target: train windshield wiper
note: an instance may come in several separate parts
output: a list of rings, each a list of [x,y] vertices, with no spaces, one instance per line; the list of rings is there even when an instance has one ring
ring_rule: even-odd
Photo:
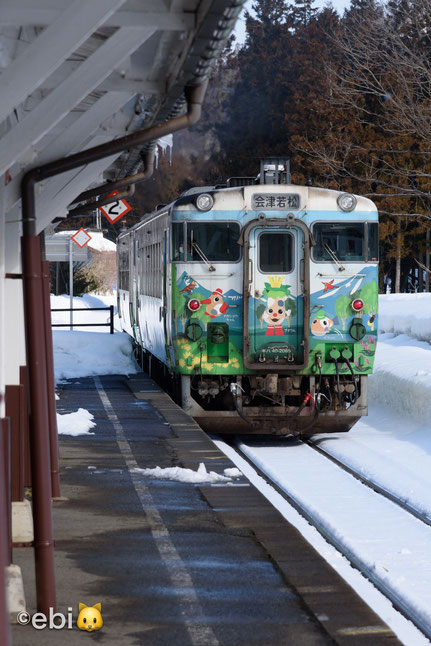
[[[216,270],[214,266],[210,264],[209,260],[206,257],[203,252],[197,244],[192,239],[192,248],[195,249],[198,254],[203,261],[208,267],[209,271],[212,272]]]
[[[339,271],[343,271],[346,269],[345,268],[338,259],[335,253],[329,246],[327,243],[324,243],[323,246],[334,262],[335,262],[339,269]]]

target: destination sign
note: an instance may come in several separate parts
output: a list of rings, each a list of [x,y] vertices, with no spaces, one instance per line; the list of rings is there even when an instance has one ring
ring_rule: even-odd
[[[284,193],[280,194],[272,193],[256,193],[252,195],[252,208],[256,210],[262,209],[269,210],[282,210],[286,209],[293,210],[298,210],[300,207],[300,198],[299,194],[288,194]]]

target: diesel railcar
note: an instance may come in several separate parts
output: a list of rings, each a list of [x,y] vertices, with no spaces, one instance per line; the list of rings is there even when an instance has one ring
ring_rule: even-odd
[[[191,188],[170,204],[144,216],[137,225],[121,233],[117,241],[118,267],[118,311],[124,328],[153,367],[161,366],[175,388],[181,405],[205,429],[220,432],[311,435],[322,432],[347,431],[362,416],[367,414],[367,377],[372,371],[377,339],[378,293],[378,214],[375,204],[367,198],[324,188],[291,185],[287,161],[264,160],[257,178],[232,178],[224,186]]]

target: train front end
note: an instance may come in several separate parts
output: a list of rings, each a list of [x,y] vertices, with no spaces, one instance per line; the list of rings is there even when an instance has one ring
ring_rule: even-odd
[[[205,429],[219,432],[270,433],[275,435],[308,434],[348,430],[367,410],[367,375],[371,373],[376,343],[377,315],[377,211],[371,200],[330,190],[284,184],[261,184],[217,190],[191,191],[174,204],[172,214],[172,254],[171,277],[172,293],[171,368],[181,379],[182,405]]]

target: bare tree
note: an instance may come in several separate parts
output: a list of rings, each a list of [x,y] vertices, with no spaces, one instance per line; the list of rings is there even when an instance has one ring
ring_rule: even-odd
[[[367,6],[350,10],[341,22],[341,29],[333,35],[334,53],[327,65],[327,99],[334,110],[334,116],[329,128],[319,140],[296,139],[296,147],[312,157],[321,175],[341,187],[360,191],[375,199],[381,212],[392,225],[386,228],[393,247],[390,252],[396,263],[395,290],[400,291],[400,270],[402,258],[408,251],[405,242],[405,231],[420,233],[426,231],[431,194],[431,0],[406,0],[385,5],[371,0]]]

